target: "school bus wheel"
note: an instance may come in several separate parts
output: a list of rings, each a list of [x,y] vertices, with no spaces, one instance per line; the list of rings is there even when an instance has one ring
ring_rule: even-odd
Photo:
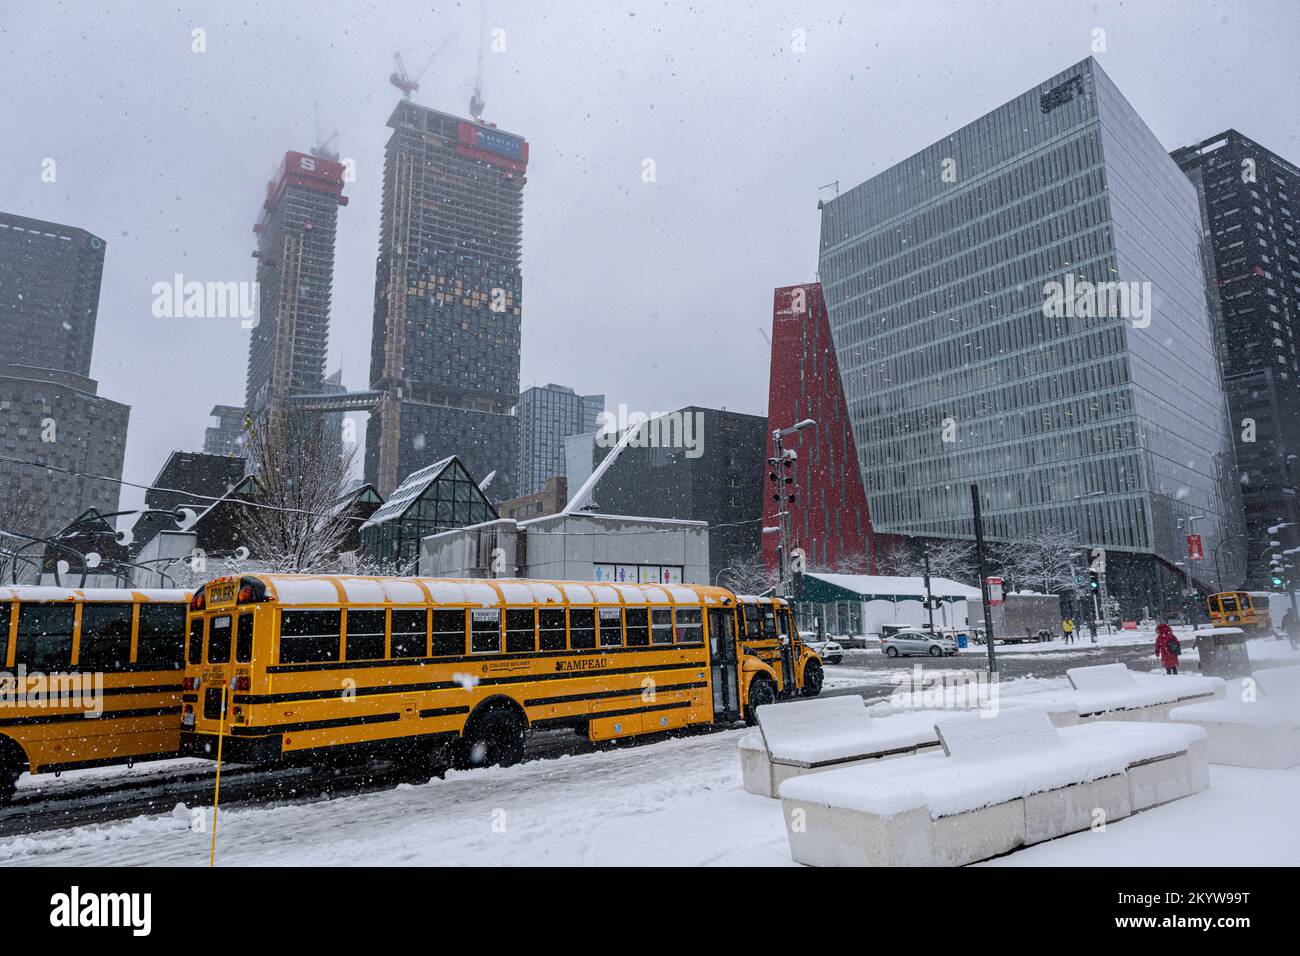
[[[0,804],[7,803],[13,796],[18,778],[29,766],[26,755],[20,746],[9,738],[0,736]]]
[[[746,712],[746,722],[751,725],[757,722],[753,712],[759,706],[773,703],[777,700],[776,686],[770,678],[763,674],[757,674],[751,680],[748,692],[748,706]]]
[[[525,727],[524,720],[507,705],[499,704],[489,706],[476,712],[467,724],[459,744],[456,765],[462,769],[487,766],[511,766],[523,758]]]
[[[824,676],[822,665],[815,659],[810,659],[805,666],[802,692],[806,696],[815,696],[819,694],[823,686]]]

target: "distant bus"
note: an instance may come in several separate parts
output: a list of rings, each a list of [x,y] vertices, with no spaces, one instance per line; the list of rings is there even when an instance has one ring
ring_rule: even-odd
[[[0,803],[9,800],[22,771],[35,774],[177,756],[179,746],[183,655],[189,592],[178,590],[73,589],[58,587],[16,586],[0,588],[0,765]]]
[[[701,585],[258,574],[215,579],[196,591],[190,606],[182,711],[182,753],[214,758],[221,733],[223,760],[263,765],[346,762],[376,753],[396,754],[416,767],[508,765],[520,759],[527,733],[566,726],[592,740],[608,740],[744,719],[754,707],[803,690],[808,680],[820,684],[820,661],[798,641],[786,602],[768,599],[747,604],[737,627],[738,599],[727,589]],[[789,664],[766,657],[785,642]]]
[[[1271,624],[1268,600],[1263,600],[1257,607],[1255,599],[1251,592],[1237,591],[1214,593],[1207,597],[1207,609],[1213,626],[1238,627],[1248,631],[1271,631]]]

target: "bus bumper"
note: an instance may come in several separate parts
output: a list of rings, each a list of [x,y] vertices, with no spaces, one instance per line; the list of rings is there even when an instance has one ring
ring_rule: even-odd
[[[225,736],[221,744],[221,756],[223,761],[244,764],[265,764],[279,762],[282,752],[282,734],[254,737]],[[181,733],[180,755],[215,760],[218,752],[218,738],[216,734],[193,732]]]

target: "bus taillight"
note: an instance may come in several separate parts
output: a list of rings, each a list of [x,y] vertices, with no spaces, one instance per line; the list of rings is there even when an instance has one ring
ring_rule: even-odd
[[[234,687],[234,691],[248,691],[250,688],[250,679],[248,675],[240,675],[235,678]]]

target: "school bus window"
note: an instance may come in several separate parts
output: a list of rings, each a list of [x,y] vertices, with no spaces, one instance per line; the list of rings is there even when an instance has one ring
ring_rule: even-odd
[[[651,608],[651,643],[656,645],[665,644],[671,644],[673,639],[672,622],[672,608]]]
[[[760,609],[755,606],[751,605],[742,608],[743,621],[742,640],[762,640],[761,614]]]
[[[20,607],[14,665],[25,665],[29,670],[46,672],[71,667],[71,660],[75,607],[71,604],[55,605],[25,605]]]
[[[622,646],[623,640],[621,613],[620,608],[601,608],[599,612],[599,635],[601,646],[606,647],[615,647]]]
[[[570,647],[576,649],[592,649],[596,647],[595,608],[570,608],[569,613],[570,635]]]
[[[385,611],[376,609],[364,610],[350,610],[346,611],[347,617],[346,660],[370,660],[383,659],[385,655]],[[395,643],[397,635],[393,634]]]
[[[211,620],[209,628],[207,658],[207,663],[226,663],[230,662],[231,649],[232,619],[230,615],[222,615]]]
[[[237,663],[247,663],[252,661],[254,629],[254,615],[251,611],[240,614],[236,627],[235,646],[235,658]]]
[[[648,612],[646,608],[626,608],[625,613],[626,637],[628,646],[647,646],[649,642]]]
[[[80,667],[98,670],[122,670],[129,664],[133,605],[129,603],[83,604],[80,645],[78,659]]]
[[[431,657],[463,656],[465,652],[465,610],[432,610],[431,615],[432,638]]]
[[[563,608],[540,608],[538,612],[539,621],[540,651],[562,651],[566,649],[565,618],[565,612]]]
[[[500,614],[498,610],[474,610],[471,614],[471,653],[498,653],[501,649]]]
[[[391,657],[395,659],[415,659],[427,657],[427,615],[425,609],[415,610],[406,610],[392,610],[391,615]]]
[[[201,664],[202,641],[204,621],[202,617],[197,617],[190,623],[190,632],[188,658],[188,663],[194,665]]]
[[[533,608],[525,609],[507,609],[506,614],[506,652],[513,653],[533,652],[536,648],[535,621],[535,613]]]
[[[185,633],[185,606],[177,604],[141,604],[139,611],[137,664],[162,668],[181,668],[184,655]]]
[[[763,636],[768,639],[772,639],[776,637],[776,629],[773,609],[770,604],[766,604],[761,608],[762,616]]]
[[[279,659],[281,663],[315,663],[339,660],[341,613],[340,609],[322,610],[283,611],[281,615],[280,650]]]
[[[677,608],[675,612],[676,616],[676,637],[677,643],[693,644],[703,642],[703,613],[701,608]]]
[[[1231,612],[1237,610],[1237,603],[1235,595],[1226,595],[1221,598],[1223,611]]]

